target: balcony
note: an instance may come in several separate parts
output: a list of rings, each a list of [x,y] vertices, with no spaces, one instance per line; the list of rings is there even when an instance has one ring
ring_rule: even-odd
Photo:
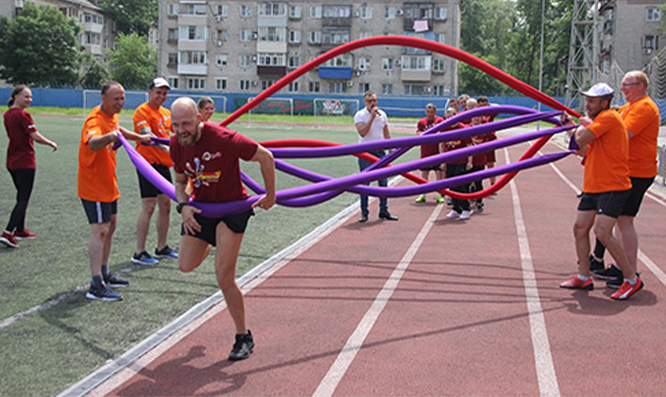
[[[352,67],[339,67],[321,66],[318,68],[319,76],[320,78],[331,79],[344,79],[348,80],[352,78]]]
[[[284,77],[287,73],[287,66],[271,66],[257,65],[257,75],[264,77],[266,76],[277,77]]]
[[[206,64],[178,64],[178,74],[185,75],[204,75],[204,76],[208,74],[208,68]]]

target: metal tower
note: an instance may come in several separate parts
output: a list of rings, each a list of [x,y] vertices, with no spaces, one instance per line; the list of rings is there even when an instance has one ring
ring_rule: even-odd
[[[579,100],[579,93],[594,84],[597,80],[598,50],[599,46],[598,33],[598,0],[574,0],[570,46],[570,51],[567,70],[567,84],[565,98],[566,106],[574,106],[581,110],[585,103]]]

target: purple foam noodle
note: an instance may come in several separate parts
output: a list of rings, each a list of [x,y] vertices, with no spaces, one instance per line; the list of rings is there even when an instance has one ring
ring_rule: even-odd
[[[478,108],[459,114],[428,130],[423,135],[427,135],[432,134],[456,124],[471,117],[481,116],[495,113],[495,110],[500,109],[504,113],[518,114],[522,115],[529,114],[541,114],[539,111],[522,107],[508,105],[493,107],[484,107]],[[367,171],[385,166],[409,150],[410,149],[406,147],[390,153],[388,155],[366,168]],[[560,124],[559,120],[552,116],[550,117],[545,117],[544,120],[556,125]],[[550,112],[556,114],[561,114],[561,111]],[[491,123],[487,123],[496,125],[502,121]],[[521,125],[516,123],[514,126]]]
[[[122,134],[118,134],[121,143],[125,148],[130,159],[140,173],[157,188],[173,200],[177,201],[175,193],[175,187],[150,165],[143,156],[138,153],[134,147],[126,140]]]
[[[432,133],[448,126],[441,124],[428,130],[432,134],[410,137],[398,138],[340,146],[317,148],[269,148],[276,158],[316,158],[341,156],[394,148],[400,148],[390,153],[390,155],[405,148],[409,149],[416,146],[462,139],[484,134],[493,131],[497,131],[540,120],[562,112],[554,111],[540,114],[530,114],[496,122],[434,134]],[[370,171],[375,168],[368,167],[365,171]],[[384,160],[387,156],[379,160]]]

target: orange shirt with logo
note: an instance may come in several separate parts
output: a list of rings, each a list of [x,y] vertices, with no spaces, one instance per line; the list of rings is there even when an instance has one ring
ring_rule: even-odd
[[[584,173],[584,184],[583,191],[587,193],[598,193],[629,190],[632,186],[629,177],[629,142],[624,123],[618,113],[614,110],[609,109],[599,113],[587,128],[597,137],[588,145]]]
[[[170,139],[169,131],[173,131],[172,127],[170,110],[163,108],[155,109],[147,102],[139,106],[135,111],[133,116],[134,126],[134,131],[139,134],[142,128],[148,127],[156,137]],[[137,151],[151,164],[157,164],[164,165],[171,168],[173,165],[171,158],[168,152],[157,147],[144,145],[137,143]]]
[[[646,96],[631,104],[626,104],[618,110],[625,124],[627,130],[631,131],[635,135],[629,141],[629,162],[630,176],[642,178],[651,178],[657,175],[658,171],[657,156],[657,152],[660,118],[658,107],[650,97]]]
[[[88,144],[91,138],[119,131],[119,118],[117,114],[110,116],[104,112],[97,106],[91,112],[86,119],[83,126],[79,150],[79,162],[77,188],[79,197],[88,201],[103,202],[112,202],[120,198],[115,170],[116,166],[116,151],[112,150],[113,145],[110,144],[100,150],[95,151],[91,150]]]

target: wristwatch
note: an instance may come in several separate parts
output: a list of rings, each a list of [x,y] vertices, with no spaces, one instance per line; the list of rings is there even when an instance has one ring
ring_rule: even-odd
[[[176,209],[177,213],[181,213],[183,207],[189,205],[189,203],[187,202],[182,202],[177,204]]]

